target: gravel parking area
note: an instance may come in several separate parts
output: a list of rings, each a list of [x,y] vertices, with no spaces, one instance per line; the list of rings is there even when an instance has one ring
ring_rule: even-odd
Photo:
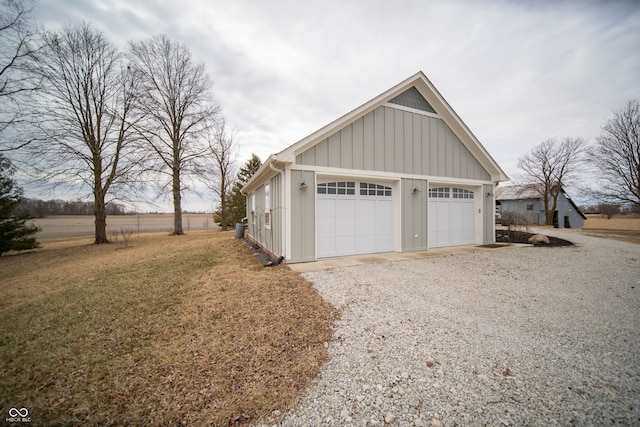
[[[328,343],[331,359],[294,409],[267,421],[268,425],[296,426],[305,425],[403,426],[526,425],[640,425],[640,245],[582,236],[578,231],[547,230],[543,232],[575,242],[575,247],[550,248],[510,247],[434,258],[363,265],[306,273],[305,277],[314,283],[322,296],[341,310],[341,319],[336,323],[332,343]]]

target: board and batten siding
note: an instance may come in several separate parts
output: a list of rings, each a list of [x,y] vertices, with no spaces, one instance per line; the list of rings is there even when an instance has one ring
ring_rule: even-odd
[[[493,196],[494,189],[493,185],[487,184],[482,185],[482,194],[476,196],[483,197],[483,244],[490,244],[495,242],[495,200]]]
[[[250,237],[274,255],[278,256],[282,254],[283,250],[283,237],[282,222],[285,214],[284,203],[284,198],[282,192],[282,176],[279,174],[269,179],[270,205],[271,215],[269,228],[265,223],[265,184],[255,190],[255,203],[254,212],[248,212],[248,233]]]
[[[311,171],[295,170],[291,170],[291,252],[288,256],[290,257],[286,262],[298,262],[313,261],[316,259],[315,234],[316,222],[315,224],[316,212],[316,187],[315,173]],[[300,182],[305,182],[308,186],[306,190],[300,190]]]
[[[386,106],[380,106],[312,147],[296,156],[296,164],[360,170],[366,170],[489,181],[491,177],[442,119]]]
[[[427,204],[428,190],[428,182],[425,180],[409,179],[402,179],[401,191],[402,197],[402,252],[417,251],[428,250],[428,208]],[[420,189],[416,194],[411,194],[414,188]]]

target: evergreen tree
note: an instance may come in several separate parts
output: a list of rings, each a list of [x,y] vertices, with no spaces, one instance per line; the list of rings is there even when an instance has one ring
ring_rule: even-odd
[[[260,158],[255,153],[251,157],[239,171],[236,178],[236,181],[227,197],[227,221],[229,225],[240,223],[242,219],[246,217],[246,198],[240,191],[243,187],[262,165]],[[214,213],[214,222],[220,223],[221,213],[219,206]]]
[[[16,172],[8,158],[0,153],[0,256],[4,253],[12,250],[19,251],[37,248],[39,245],[33,234],[41,230],[40,228],[26,223],[34,217],[29,214],[14,215],[14,210],[23,199],[23,192],[21,188],[17,187],[15,181],[10,177]]]

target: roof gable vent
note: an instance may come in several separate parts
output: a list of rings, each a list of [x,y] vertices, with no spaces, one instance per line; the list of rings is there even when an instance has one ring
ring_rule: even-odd
[[[431,113],[436,114],[436,112],[431,106],[413,85],[411,88],[391,99],[388,102],[407,107],[424,111]]]

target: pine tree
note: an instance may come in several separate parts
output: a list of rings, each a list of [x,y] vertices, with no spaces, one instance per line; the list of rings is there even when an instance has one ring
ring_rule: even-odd
[[[240,223],[246,216],[246,198],[240,191],[243,187],[262,165],[260,158],[255,153],[251,157],[239,171],[236,178],[236,181],[231,191],[227,197],[227,220],[229,224]],[[214,222],[220,222],[221,215],[220,208],[220,206],[214,213]]]
[[[0,153],[0,256],[4,253],[12,250],[19,251],[37,248],[39,244],[33,235],[41,229],[26,222],[34,218],[29,214],[13,215],[14,210],[23,199],[23,190],[16,186],[15,181],[10,177],[16,172],[9,159]]]

